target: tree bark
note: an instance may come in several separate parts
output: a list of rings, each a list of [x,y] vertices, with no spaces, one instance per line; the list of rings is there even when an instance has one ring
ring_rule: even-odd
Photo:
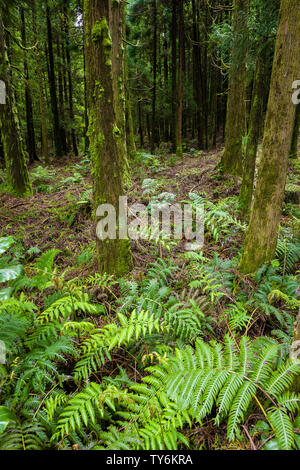
[[[199,0],[192,0],[193,22],[193,70],[194,92],[194,96],[196,104],[196,114],[195,118],[197,131],[198,145],[200,149],[204,149],[204,131],[205,127],[203,121],[203,107],[202,86],[201,55],[200,43],[199,24]]]
[[[14,92],[11,81],[10,66],[7,54],[5,42],[5,35],[3,22],[0,16],[0,80],[5,83],[6,93],[6,104],[0,104],[0,130],[7,174],[7,186],[9,192],[19,197],[24,197],[32,195],[32,191],[30,183],[21,134],[15,100]]]
[[[294,127],[291,146],[290,155],[291,158],[297,158],[298,152],[299,129],[300,125],[300,105],[298,104],[296,109],[296,113]]]
[[[38,38],[37,26],[36,19],[36,11],[35,2],[36,1],[32,0],[32,19],[34,39],[36,44],[35,52],[36,58],[36,68],[38,80],[39,94],[39,101],[41,121],[42,149],[42,153],[44,157],[46,165],[49,165],[48,138],[47,140],[47,124],[46,111],[45,98],[43,88],[43,75],[41,61],[40,48]]]
[[[171,129],[172,147],[172,151],[175,152],[176,150],[176,123],[177,101],[177,97],[176,93],[177,87],[177,1],[173,0],[172,7],[172,104],[172,125]]]
[[[243,166],[243,139],[246,135],[246,67],[245,63],[247,46],[246,48],[248,0],[235,0],[234,7],[234,40],[232,54],[232,63],[229,78],[229,85],[227,109],[225,136],[225,148],[223,153],[221,162],[224,173],[241,175]]]
[[[85,125],[84,146],[84,153],[87,154],[89,150],[89,145],[88,128],[89,124],[88,120],[87,99],[87,93],[86,72],[86,60],[85,55],[86,57],[85,50],[85,44],[83,44],[83,57],[84,77],[84,121]],[[84,23],[83,25],[83,30],[84,32]],[[83,33],[85,38],[85,31],[84,33],[83,31]]]
[[[75,126],[74,118],[73,99],[73,88],[71,68],[70,40],[69,37],[69,20],[66,7],[64,10],[64,25],[65,29],[66,49],[67,72],[68,74],[69,107],[69,111],[71,130],[71,135],[72,145],[73,151],[75,156],[78,156],[78,150],[76,141]]]
[[[92,169],[95,208],[104,203],[109,203],[115,208],[118,221],[119,196],[123,196],[122,175],[122,166],[120,150],[115,133],[119,132],[116,121],[112,75],[112,42],[110,32],[110,16],[111,2],[107,0],[84,0],[84,20],[87,97],[89,125],[89,134]],[[96,244],[98,265],[101,272],[106,272],[120,276],[131,270],[132,262],[130,243],[128,239],[113,239],[101,240],[97,237]]]
[[[128,66],[126,45],[121,43],[121,47],[124,47],[124,76],[125,98],[125,111],[126,133],[126,137],[127,153],[130,158],[136,153],[136,148],[134,136],[134,130],[132,114],[130,97],[128,73]],[[126,8],[123,4],[122,9],[123,36],[122,37],[123,41],[126,40]]]
[[[157,78],[157,0],[153,0],[153,78],[152,101],[152,121],[151,144],[151,153],[154,154],[157,141],[157,135],[156,112],[156,100]]]
[[[58,91],[59,103],[58,108],[60,120],[60,131],[62,150],[64,154],[68,153],[67,135],[66,128],[65,111],[65,107],[66,95],[64,94],[63,79],[64,72],[63,55],[62,50],[63,52],[63,43],[60,33],[57,37],[57,50],[58,66],[57,64]]]
[[[292,101],[292,84],[300,75],[300,3],[296,0],[282,0],[273,66],[263,143],[262,159],[259,167],[258,178],[248,231],[247,232],[240,265],[241,273],[252,273],[265,263],[272,260],[276,249],[279,225],[284,194],[290,148],[291,144],[296,108]]]
[[[183,22],[183,0],[179,0],[179,54],[178,77],[178,93],[177,104],[178,102],[177,111],[176,136],[176,154],[179,158],[183,156],[182,147],[182,125],[183,99],[182,95],[183,89],[182,77],[183,71],[183,33],[184,35],[183,27],[184,29]]]
[[[27,136],[27,150],[29,157],[30,162],[38,161],[36,150],[35,132],[34,128],[33,117],[33,110],[32,99],[29,81],[29,75],[28,64],[26,55],[27,51],[24,51],[24,64],[25,86],[25,102],[26,114]],[[21,16],[21,34],[23,46],[26,48],[26,33],[25,18],[24,9],[22,6],[20,10]]]
[[[51,101],[51,105],[53,117],[53,127],[56,156],[61,157],[63,153],[61,138],[61,132],[59,119],[57,98],[56,89],[56,85],[54,65],[53,48],[52,29],[51,22],[50,9],[46,1],[46,10],[47,32],[48,47],[49,65],[49,84]]]
[[[131,184],[130,170],[127,155],[126,132],[125,105],[125,90],[124,83],[125,79],[124,66],[124,48],[122,43],[123,23],[124,13],[123,15],[124,3],[121,1],[117,2],[112,2],[111,9],[111,15],[110,28],[112,39],[112,66],[113,88],[115,113],[117,130],[115,134],[117,140],[117,144],[119,148],[119,154],[121,158],[121,162],[122,182],[128,186]]]
[[[265,67],[267,58],[264,50],[263,50],[257,60],[252,96],[252,101],[250,114],[249,127],[244,161],[242,185],[241,186],[239,200],[239,207],[241,218],[246,221],[248,221],[251,205],[253,193],[257,151],[261,125],[263,117],[263,110],[266,85],[265,80]]]
[[[141,148],[145,147],[144,146],[144,141],[143,128],[142,119],[141,106],[141,102],[139,99],[138,104],[138,110],[139,126],[140,144]]]

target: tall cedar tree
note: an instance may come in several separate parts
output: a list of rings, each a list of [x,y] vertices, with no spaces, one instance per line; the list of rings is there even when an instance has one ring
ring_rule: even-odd
[[[115,135],[119,149],[119,153],[121,160],[121,167],[123,183],[129,186],[131,182],[127,153],[126,134],[125,105],[125,88],[124,83],[125,79],[124,64],[124,47],[122,43],[123,31],[124,10],[125,6],[123,1],[112,2],[112,17],[110,23],[110,30],[112,38],[112,72],[113,84],[114,102],[116,122],[116,126]]]
[[[266,68],[267,56],[265,48],[263,48],[260,53],[257,59],[253,88],[251,109],[249,123],[249,129],[247,139],[244,161],[243,172],[243,176],[239,199],[240,213],[243,220],[247,221],[250,211],[253,193],[257,149],[258,145],[263,116],[264,101],[266,90]]]
[[[122,172],[122,158],[118,141],[119,130],[117,126],[115,110],[115,99],[113,91],[112,70],[112,41],[110,31],[110,26],[112,7],[110,0],[84,0],[85,59],[86,63],[87,97],[90,150],[91,154],[95,210],[100,205],[104,203],[112,204],[116,210],[117,220],[119,215],[118,211],[119,197],[123,195]],[[129,239],[101,240],[97,237],[97,257],[99,269],[103,272],[112,273],[119,276],[131,270],[132,266],[132,258]]]
[[[291,147],[290,156],[293,158],[297,158],[298,148],[299,133],[300,121],[300,106],[298,103],[296,110],[295,121]]]
[[[33,118],[33,108],[31,92],[29,78],[29,73],[27,57],[27,52],[28,51],[24,50],[24,65],[25,87],[25,101],[26,115],[27,137],[27,150],[29,157],[30,163],[38,160],[36,149],[35,136],[35,132]],[[20,10],[21,20],[21,35],[24,49],[26,47],[26,29],[24,8],[22,6]]]
[[[232,62],[229,79],[229,85],[226,122],[225,137],[225,148],[222,157],[222,166],[224,173],[228,173],[242,175],[243,151],[243,139],[246,135],[246,66],[247,36],[247,16],[249,0],[235,0],[233,13],[234,17],[234,23],[233,27],[234,37],[232,52]]]
[[[154,153],[157,140],[157,133],[156,110],[157,86],[157,20],[158,22],[157,15],[157,0],[153,0],[153,60],[152,64],[153,72],[153,78],[152,101],[152,119],[151,142],[151,152]]]
[[[68,75],[68,81],[69,91],[68,95],[69,99],[69,112],[71,128],[71,134],[72,146],[75,157],[78,155],[78,150],[77,145],[74,124],[75,126],[74,120],[73,97],[73,86],[71,68],[70,40],[69,35],[69,17],[67,12],[67,8],[64,8],[64,23],[66,47],[66,56]]]
[[[25,154],[18,117],[13,87],[11,81],[11,74],[9,61],[6,49],[4,25],[0,15],[0,79],[4,82],[6,90],[6,104],[0,104],[0,129],[7,174],[7,185],[9,192],[20,197],[30,196],[32,193],[26,161]]]
[[[182,157],[183,154],[182,149],[182,123],[183,101],[183,77],[182,79],[183,71],[183,53],[184,29],[183,6],[183,0],[179,0],[179,54],[178,77],[178,88],[177,111],[176,134],[176,153],[178,157]]]
[[[128,73],[127,52],[125,44],[121,44],[121,48],[124,47],[124,76],[125,98],[125,109],[126,131],[126,138],[127,152],[129,157],[131,157],[135,154],[136,150],[134,135],[134,130],[132,114],[130,98],[129,82]],[[126,6],[123,2],[122,9],[122,22],[123,34],[122,38],[123,42],[126,41]]]
[[[177,104],[177,98],[176,94],[177,86],[177,2],[173,0],[172,7],[172,26],[171,30],[172,42],[172,101],[171,105],[172,111],[172,127],[171,131],[172,141],[172,149],[173,153],[176,152],[176,126],[177,122],[176,118]]]
[[[273,66],[270,91],[265,126],[262,154],[252,212],[243,250],[240,270],[244,273],[252,273],[265,263],[273,259],[276,247],[288,165],[288,160],[294,126],[296,107],[292,100],[293,89],[292,84],[300,75],[300,4],[298,0],[282,0]]]
[[[49,77],[49,84],[51,100],[51,105],[53,117],[53,128],[56,156],[61,157],[63,153],[62,136],[58,110],[58,106],[56,88],[56,82],[54,66],[53,47],[52,27],[51,22],[51,12],[48,4],[46,1],[46,11],[47,33],[48,44],[49,64],[49,71],[48,69]]]
[[[31,7],[32,5],[32,21],[34,38],[36,46],[35,48],[36,64],[36,70],[38,79],[39,97],[39,102],[41,125],[42,154],[45,160],[45,164],[49,166],[49,153],[48,149],[47,126],[46,104],[45,102],[44,85],[43,72],[42,68],[40,47],[38,35],[36,16],[36,7],[35,0],[32,0]]]

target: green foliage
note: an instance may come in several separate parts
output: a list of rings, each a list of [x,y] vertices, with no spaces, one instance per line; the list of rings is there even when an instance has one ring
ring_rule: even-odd
[[[54,302],[44,311],[38,316],[37,321],[42,324],[51,322],[56,321],[60,321],[63,319],[71,319],[75,317],[78,312],[82,312],[85,314],[97,314],[104,311],[102,305],[95,305],[90,302],[88,294],[84,294],[80,293],[61,298]]]
[[[296,392],[300,366],[289,359],[293,328],[299,305],[299,281],[296,270],[299,259],[299,245],[295,236],[299,224],[296,206],[287,202],[274,260],[252,276],[243,277],[237,270],[240,245],[247,226],[238,219],[237,182],[234,177],[226,178],[214,167],[219,154],[200,150],[214,144],[222,123],[217,114],[224,106],[228,85],[226,76],[239,57],[239,49],[247,47],[247,84],[250,92],[255,65],[263,47],[267,70],[271,68],[280,0],[253,0],[249,7],[247,44],[234,30],[230,7],[220,8],[210,2],[184,2],[184,21],[186,51],[183,72],[183,118],[184,150],[191,149],[184,162],[169,152],[175,135],[173,125],[177,91],[174,87],[172,48],[173,39],[172,8],[177,2],[151,2],[132,0],[127,4],[126,33],[129,80],[124,84],[132,105],[134,127],[146,145],[157,133],[156,155],[140,149],[132,157],[136,179],[128,194],[134,202],[138,197],[137,183],[141,182],[142,196],[150,208],[174,203],[187,186],[190,190],[188,201],[194,211],[203,204],[204,209],[205,245],[202,252],[182,253],[182,243],[171,240],[156,226],[139,233],[148,243],[134,241],[134,252],[139,262],[132,274],[119,280],[104,272],[92,272],[96,244],[83,231],[82,219],[90,217],[93,206],[89,158],[72,158],[66,168],[62,159],[53,166],[33,165],[30,176],[37,195],[31,200],[54,219],[38,219],[42,225],[55,223],[46,242],[48,248],[61,227],[74,230],[65,244],[66,253],[73,251],[72,237],[78,241],[74,259],[55,249],[26,248],[31,232],[22,227],[16,238],[0,238],[0,339],[5,345],[5,363],[0,363],[0,450],[82,449],[123,450],[180,450],[205,448],[249,448],[250,439],[264,449],[299,449],[299,396]],[[91,95],[94,100],[103,98],[103,85],[97,80],[92,84],[85,80],[82,56],[83,32],[79,4],[51,0],[49,4],[51,25],[60,57],[54,58],[59,98],[58,108],[59,136],[68,155],[72,141],[79,141],[85,154],[89,153],[86,135],[85,85],[93,88]],[[19,2],[13,0],[1,8],[9,42],[10,55],[16,64],[24,62],[24,51],[17,45],[20,26]],[[21,129],[28,130],[23,78],[18,67],[12,66],[11,71]],[[88,40],[104,46],[107,66],[110,62],[112,42],[108,24],[100,17],[88,34]],[[31,92],[33,109],[40,108],[36,54],[26,53],[29,69],[25,88]],[[36,2],[38,37],[33,51],[47,40],[44,5]],[[51,101],[47,84],[45,114],[48,136],[53,136]],[[25,24],[29,44],[34,36],[31,21],[31,4],[24,2]],[[42,78],[49,64],[49,46],[40,50],[40,65]],[[6,232],[13,233],[13,203],[3,213],[10,221]],[[35,207],[25,215],[17,210],[16,219],[21,222],[29,216],[37,220]],[[189,75],[199,74],[201,68],[207,72],[200,86]],[[290,175],[286,189],[297,189],[297,175]],[[34,130],[41,128],[42,116],[34,115]],[[161,56],[154,65],[153,44]],[[0,187],[4,188],[5,174],[0,170]],[[113,125],[114,138],[122,131]],[[54,203],[48,204],[52,192],[56,193]],[[152,124],[151,118],[154,105],[157,112]],[[157,260],[148,266],[144,258]],[[192,192],[202,187],[206,191],[199,194]],[[59,248],[66,232],[61,230]],[[294,159],[290,166],[299,167]],[[103,141],[102,129],[97,135]],[[154,4],[158,12],[154,19]]]
[[[43,450],[47,449],[48,445],[46,444],[47,440],[47,434],[44,427],[38,423],[33,423],[27,422],[23,424],[16,423],[9,425],[6,433],[0,440],[0,450]]]
[[[299,398],[293,391],[293,378],[299,374],[299,365],[287,361],[285,345],[270,338],[260,338],[254,341],[240,335],[248,331],[255,311],[266,305],[281,313],[281,303],[287,306],[284,325],[298,303],[295,279],[291,276],[280,277],[277,272],[278,262],[257,272],[258,295],[245,300],[241,280],[236,279],[235,262],[215,256],[210,260],[201,253],[187,253],[188,271],[188,287],[181,289],[177,279],[179,269],[170,262],[159,259],[148,268],[147,275],[138,282],[131,280],[116,280],[104,273],[66,282],[53,263],[57,252],[53,250],[41,255],[32,265],[25,284],[29,292],[60,289],[45,298],[45,308],[39,308],[22,293],[5,300],[0,307],[0,337],[6,346],[6,364],[0,368],[1,409],[3,416],[0,439],[0,449],[24,449],[71,448],[75,444],[83,448],[104,449],[151,450],[188,448],[194,444],[188,439],[188,428],[198,423],[205,427],[206,420],[213,418],[217,427],[227,423],[227,440],[242,439],[241,426],[252,412],[261,412],[278,448],[289,449],[296,446],[293,420],[299,405]],[[92,302],[86,291],[97,289],[111,297],[114,303],[109,316],[104,305]],[[122,356],[126,364],[135,359],[134,368],[141,380],[130,378],[125,370],[118,367],[119,374],[106,372]],[[232,333],[209,343],[204,338],[216,332],[212,325],[222,327],[225,321]],[[221,301],[224,305],[218,318],[212,316]],[[121,297],[116,299],[114,291],[119,283]]]
[[[55,170],[54,170],[40,165],[36,167],[30,172],[30,176],[33,187],[36,188],[37,192],[39,193],[43,192],[48,194],[52,192],[54,188],[54,180],[56,175]]]
[[[230,233],[232,234],[232,229],[233,227],[239,230],[245,231],[247,227],[236,218],[234,216],[230,215],[229,208],[230,201],[224,200],[219,201],[217,205],[199,195],[195,193],[189,193],[190,200],[184,202],[190,203],[194,209],[203,206],[204,210],[203,216],[204,218],[204,226],[208,233],[212,236],[215,241],[217,241],[222,237]]]
[[[281,266],[285,266],[286,272],[290,273],[292,270],[294,265],[299,261],[300,257],[300,245],[298,242],[294,243],[286,241],[287,240],[281,241],[283,240],[278,239],[276,251],[276,255],[280,262]]]
[[[11,256],[2,257],[0,259],[0,284],[9,283],[9,281],[13,281],[19,278],[23,274],[23,269],[22,265],[18,264],[14,264],[11,260]],[[2,237],[0,240],[0,256],[4,254],[15,242],[14,237]],[[4,300],[8,298],[12,295],[13,290],[14,289],[10,286],[0,289],[0,301]]]
[[[176,355],[170,358],[165,364],[149,368],[150,374],[143,379],[154,392],[164,390],[169,398],[177,404],[179,410],[187,410],[191,418],[202,424],[205,417],[212,413],[214,405],[218,406],[215,420],[218,425],[227,417],[227,438],[232,441],[239,437],[238,426],[244,422],[251,408],[251,404],[255,400],[265,407],[267,417],[282,449],[291,449],[294,444],[294,435],[289,413],[294,413],[299,408],[300,397],[286,391],[292,386],[293,379],[299,372],[299,364],[294,364],[288,361],[278,369],[274,363],[278,350],[278,345],[274,343],[257,347],[245,337],[241,341],[238,353],[236,343],[227,336],[225,340],[224,350],[217,342],[206,343],[197,339],[195,352],[192,348],[177,349]],[[284,400],[282,397],[285,391]]]
[[[159,332],[166,327],[159,320],[154,318],[154,314],[141,310],[138,314],[135,309],[128,318],[120,312],[118,314],[119,325],[115,323],[111,323],[107,325],[102,329],[97,329],[91,332],[88,338],[84,340],[81,349],[81,358],[78,362],[75,369],[75,380],[82,378],[86,379],[91,375],[92,371],[97,371],[104,364],[106,360],[111,360],[111,355],[110,351],[114,348],[123,345],[127,345],[131,342],[136,341],[140,338],[155,331]]]

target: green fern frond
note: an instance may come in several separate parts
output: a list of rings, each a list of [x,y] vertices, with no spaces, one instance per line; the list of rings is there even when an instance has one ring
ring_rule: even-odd
[[[83,343],[81,349],[81,359],[77,364],[75,368],[75,379],[86,378],[94,371],[98,370],[107,359],[111,360],[110,351],[114,348],[123,345],[127,345],[132,341],[136,341],[140,338],[155,331],[160,332],[167,328],[159,318],[155,318],[155,315],[143,310],[138,313],[135,309],[128,318],[120,312],[117,313],[120,325],[112,323],[107,325],[102,329],[95,330]]]
[[[176,350],[176,355],[164,364],[148,368],[149,376],[143,379],[154,390],[164,390],[169,398],[178,404],[179,409],[189,410],[190,416],[200,422],[211,413],[216,403],[218,409],[216,417],[217,425],[228,416],[227,431],[228,440],[234,440],[238,434],[238,427],[246,418],[250,405],[258,400],[270,406],[269,397],[273,396],[271,404],[282,411],[279,417],[283,422],[282,427],[287,420],[282,418],[282,413],[288,414],[276,399],[283,392],[287,391],[293,382],[293,378],[299,374],[299,365],[292,365],[288,363],[277,371],[275,367],[278,350],[278,345],[274,343],[257,346],[246,338],[242,340],[239,354],[237,353],[235,343],[231,338],[227,337],[224,349],[214,342],[208,344],[199,339],[195,343],[195,352],[191,347],[187,347],[183,350]],[[295,395],[290,403],[290,410],[295,409],[299,397]],[[287,444],[291,446],[291,438]]]
[[[94,315],[104,311],[104,307],[100,305],[92,304],[89,298],[88,294],[83,293],[79,296],[69,296],[61,298],[54,302],[43,312],[38,316],[37,320],[40,324],[45,323],[61,320],[71,319],[76,313],[81,312]]]

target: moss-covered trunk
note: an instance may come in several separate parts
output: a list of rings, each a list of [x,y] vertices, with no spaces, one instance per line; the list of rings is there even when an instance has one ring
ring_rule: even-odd
[[[9,192],[20,197],[30,196],[32,193],[25,157],[25,153],[20,130],[13,88],[11,82],[10,68],[5,43],[5,35],[3,22],[0,16],[0,79],[5,83],[6,89],[6,104],[0,104],[0,131],[5,159],[7,175],[7,185]]]
[[[125,109],[126,131],[126,137],[127,151],[128,157],[132,157],[136,152],[136,148],[134,136],[134,130],[132,114],[129,89],[128,70],[127,53],[125,43],[124,45],[124,76],[125,98]],[[126,38],[126,6],[124,5],[122,10],[123,16],[122,20],[123,26],[123,43]]]
[[[158,22],[157,15],[158,17],[157,6],[157,0],[152,0],[153,16],[153,58],[152,67],[153,75],[152,98],[152,112],[151,135],[151,139],[150,143],[151,147],[151,153],[154,154],[155,152],[156,144],[158,143],[156,115],[157,87],[157,36]]]
[[[25,87],[25,103],[26,115],[27,137],[27,150],[29,157],[29,161],[32,163],[39,160],[36,151],[36,144],[34,124],[33,107],[31,91],[29,77],[29,71],[27,59],[27,51],[24,50],[24,65]],[[26,29],[24,8],[22,6],[20,11],[21,17],[21,35],[22,39],[23,47],[26,48]]]
[[[62,139],[63,131],[60,122],[58,107],[56,88],[56,83],[55,70],[53,50],[53,37],[52,33],[51,12],[50,8],[46,0],[46,12],[47,34],[48,51],[49,65],[48,70],[49,86],[51,101],[51,105],[53,117],[53,129],[55,149],[57,158],[63,156],[63,144]]]
[[[89,135],[94,193],[94,201],[95,209],[100,205],[106,203],[113,204],[118,218],[118,212],[119,196],[123,194],[122,179],[122,155],[120,154],[119,131],[116,121],[113,87],[112,70],[112,44],[110,32],[110,22],[111,18],[110,11],[111,6],[109,0],[84,0],[84,9],[85,53],[86,68],[87,100],[89,127]],[[132,267],[132,259],[129,239],[101,240],[97,237],[97,256],[99,268],[102,272],[106,272],[121,275],[129,271]]]
[[[45,101],[43,81],[43,76],[39,43],[36,20],[36,11],[35,2],[36,1],[32,0],[32,21],[34,38],[36,45],[35,51],[36,59],[36,70],[38,79],[39,95],[39,101],[41,124],[42,146],[42,153],[45,160],[45,164],[49,166],[49,157],[48,146],[47,129],[46,106]]]
[[[243,167],[243,178],[240,193],[239,201],[240,213],[243,220],[248,220],[252,200],[254,180],[258,142],[260,133],[261,123],[263,116],[263,108],[265,92],[265,69],[266,55],[264,50],[263,50],[257,60],[256,68],[253,87],[251,108],[249,124],[249,129]]]
[[[246,134],[246,66],[247,40],[247,24],[248,0],[235,0],[234,5],[234,27],[234,38],[231,61],[232,63],[229,78],[229,84],[226,121],[225,134],[225,148],[222,157],[222,166],[224,173],[231,174],[242,175],[243,161],[243,138]]]
[[[283,0],[281,4],[280,16],[275,51],[264,135],[262,157],[259,168],[258,177],[253,206],[243,251],[240,269],[243,273],[251,273],[256,271],[263,263],[268,262],[274,257],[276,246],[287,172],[288,161],[293,131],[296,108],[292,101],[292,84],[300,75],[300,4],[298,0]]]
[[[296,109],[296,113],[294,127],[293,133],[291,146],[290,155],[291,158],[296,158],[298,154],[298,143],[299,137],[300,117],[300,104],[298,104]]]
[[[177,96],[176,92],[177,88],[177,2],[173,1],[172,6],[172,24],[171,31],[172,53],[172,61],[171,65],[172,77],[172,101],[171,105],[172,109],[172,124],[171,128],[172,150],[173,154],[176,150],[176,127],[177,119],[176,121],[177,100]]]
[[[128,186],[131,184],[131,180],[128,160],[127,155],[126,132],[125,109],[125,88],[124,83],[125,79],[124,66],[124,49],[122,37],[123,33],[123,24],[124,13],[123,15],[124,5],[123,1],[112,2],[110,28],[112,39],[112,72],[113,82],[114,104],[115,109],[116,125],[118,129],[115,133],[119,149],[119,153],[121,157],[121,167],[123,183]]]
[[[183,156],[182,143],[182,124],[183,102],[183,77],[182,79],[183,71],[183,0],[179,0],[179,52],[178,75],[178,80],[177,111],[176,134],[176,154],[179,158]]]
[[[64,7],[64,28],[65,36],[66,56],[67,66],[68,80],[69,94],[68,92],[69,102],[69,114],[71,125],[71,135],[72,145],[73,151],[75,156],[78,156],[78,152],[76,135],[74,125],[74,120],[73,97],[73,91],[72,68],[71,60],[70,45],[69,21],[68,11],[66,7]]]

